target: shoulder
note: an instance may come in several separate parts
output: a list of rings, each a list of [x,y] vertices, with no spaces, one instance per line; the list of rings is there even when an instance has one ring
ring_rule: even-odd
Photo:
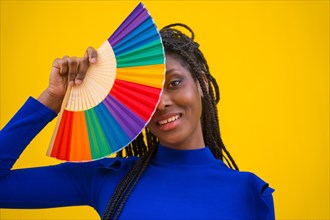
[[[227,190],[230,192],[234,192],[233,194],[239,197],[242,201],[246,201],[245,204],[250,204],[247,206],[241,206],[244,207],[248,207],[248,210],[254,210],[255,215],[257,219],[275,219],[274,209],[273,196],[274,189],[264,180],[255,174],[251,172],[233,170],[228,168],[226,171],[225,181],[228,181],[227,184],[228,185]]]
[[[112,170],[129,169],[133,166],[135,165],[135,163],[140,159],[137,157],[130,157],[126,158],[116,157],[114,158],[105,158],[98,161],[99,167],[100,168],[108,169]]]
[[[238,180],[243,181],[247,183],[252,185],[261,186],[266,184],[266,182],[257,175],[255,173],[246,171],[241,171],[233,170],[229,169],[232,171],[229,171],[230,175],[232,175],[232,177],[237,179]]]
[[[259,192],[263,192],[265,189],[269,187],[269,184],[264,180],[254,173],[246,171],[239,171],[228,168],[229,169],[225,169],[226,171],[227,177],[233,181],[238,182],[236,183],[241,183],[245,185],[251,189],[255,190]]]
[[[229,168],[221,161],[219,161],[220,165],[220,169],[217,171],[221,173],[221,174],[223,181],[227,182],[227,184],[235,188],[238,188],[247,191],[252,194],[258,194],[264,195],[271,194],[275,191],[269,186],[268,182],[267,182],[257,175],[255,173],[246,171],[239,171]]]
[[[259,195],[264,196],[266,196],[273,193],[275,191],[269,185],[269,183],[264,180],[254,173],[245,171],[243,172],[238,172],[241,177],[247,184],[251,191],[252,192]]]

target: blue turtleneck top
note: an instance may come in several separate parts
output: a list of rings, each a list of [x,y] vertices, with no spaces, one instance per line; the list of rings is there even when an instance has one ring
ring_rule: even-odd
[[[272,195],[273,190],[269,185],[252,173],[235,171],[227,167],[222,161],[215,158],[208,147],[195,150],[175,150],[159,145],[157,151],[129,197],[120,217],[122,219],[274,219],[274,211]],[[102,216],[109,200],[119,182],[139,159],[135,157],[125,158],[107,158],[91,162],[77,163],[67,163],[51,166],[11,170],[13,165],[25,148],[30,142],[56,114],[36,100],[30,97],[24,105],[0,132],[0,208],[42,208],[87,205],[92,207]]]

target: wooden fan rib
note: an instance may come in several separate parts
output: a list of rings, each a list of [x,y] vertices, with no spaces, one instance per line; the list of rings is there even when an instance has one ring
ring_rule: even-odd
[[[109,92],[109,88],[110,86],[106,83],[110,80],[102,80],[97,78],[93,78],[89,76],[87,78],[88,82],[76,87],[72,87],[72,96],[70,96],[67,107],[68,110],[77,111],[82,111],[93,107],[100,103],[107,95]]]
[[[85,89],[81,89],[81,94],[80,92],[81,96],[81,100],[83,109],[89,109],[91,106],[89,100],[88,96],[89,98],[89,96],[86,90]]]
[[[80,100],[79,98],[80,102],[80,109],[86,109],[87,109],[86,100],[86,91],[81,87],[79,88]],[[79,110],[81,111],[83,110]]]
[[[93,80],[86,84],[86,92],[90,94],[93,98],[93,101],[94,99],[96,105],[102,101],[106,96],[109,92],[109,86],[105,85],[104,82],[97,80]]]
[[[97,77],[90,75],[85,77],[86,83],[85,80],[81,86],[85,86],[87,83],[87,86],[90,82],[91,81],[92,83],[96,83],[100,86],[105,87],[105,89],[110,91],[112,85],[115,78],[112,76],[110,76],[101,74]]]
[[[98,61],[96,64],[90,66],[86,74],[83,84],[78,86],[74,86],[70,94],[66,108],[67,110],[76,111],[81,111],[89,109],[97,105],[104,100],[104,99],[108,94],[114,81],[116,72],[116,60],[112,49],[109,42],[105,41],[99,48]]]

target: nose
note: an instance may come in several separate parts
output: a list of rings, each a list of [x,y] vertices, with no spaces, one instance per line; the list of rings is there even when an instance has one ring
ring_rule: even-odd
[[[157,108],[157,110],[163,110],[170,106],[171,104],[171,100],[169,95],[164,89],[161,94],[159,102]]]

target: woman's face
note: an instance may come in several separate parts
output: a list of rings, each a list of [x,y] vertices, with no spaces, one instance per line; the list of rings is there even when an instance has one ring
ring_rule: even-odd
[[[166,78],[162,94],[156,111],[152,118],[147,126],[154,135],[157,136],[161,144],[168,147],[178,149],[195,149],[204,147],[204,143],[200,120],[201,116],[202,108],[201,98],[202,94],[201,90],[197,81],[194,80],[190,72],[186,67],[182,66],[180,62],[176,56],[166,55]]]

